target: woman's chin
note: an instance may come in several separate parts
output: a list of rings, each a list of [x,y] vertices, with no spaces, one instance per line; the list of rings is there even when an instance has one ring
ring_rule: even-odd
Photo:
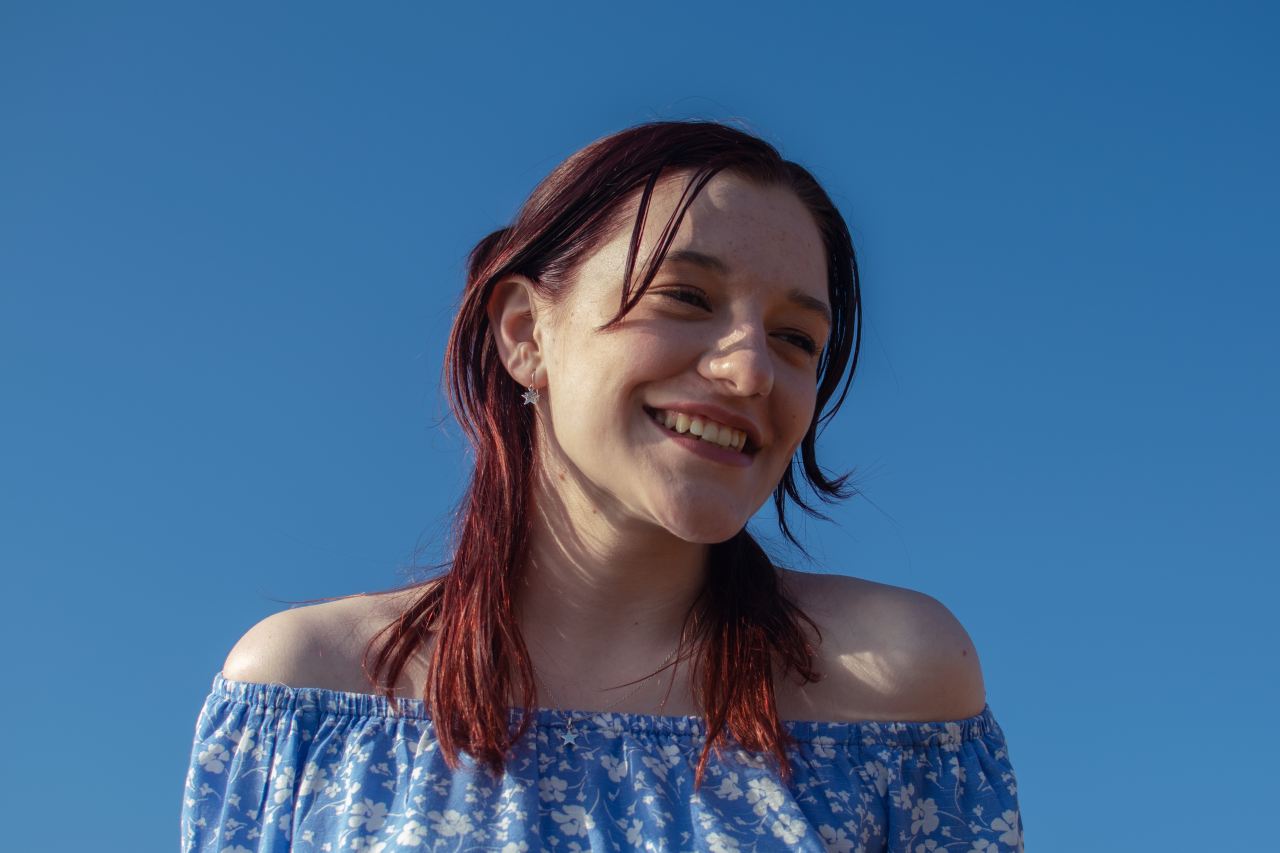
[[[682,517],[665,519],[663,525],[671,534],[685,541],[700,544],[716,544],[730,539],[744,527],[749,518],[738,514],[720,511],[716,513],[686,513]]]

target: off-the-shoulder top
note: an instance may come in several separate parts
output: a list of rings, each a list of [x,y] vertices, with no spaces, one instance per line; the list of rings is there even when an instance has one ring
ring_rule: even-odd
[[[447,767],[422,700],[398,699],[394,710],[385,697],[326,689],[231,681],[218,674],[199,714],[181,811],[182,850],[214,853],[261,851],[528,851],[643,850],[662,851],[985,851],[1023,850],[1016,782],[1004,737],[988,705],[973,718],[935,722],[853,722],[783,721],[798,743],[787,750],[793,776],[784,783],[773,758],[746,751],[732,738],[718,757],[713,751],[697,793],[692,784],[706,734],[702,717],[535,710],[536,722],[514,746],[502,780],[464,753],[458,770]],[[524,711],[511,708],[512,732]],[[572,718],[576,741],[564,735]]]

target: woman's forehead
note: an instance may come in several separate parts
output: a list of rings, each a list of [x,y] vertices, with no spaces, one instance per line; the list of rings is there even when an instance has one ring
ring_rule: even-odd
[[[810,211],[791,189],[783,186],[764,186],[724,171],[712,178],[685,212],[662,266],[751,284],[757,278],[825,298],[827,291],[826,251],[820,231]],[[656,186],[645,220],[636,267],[637,277],[654,255],[663,232],[681,199],[687,180],[686,176],[665,179]],[[622,275],[625,271],[639,199],[628,202],[622,226],[592,259],[595,272]]]

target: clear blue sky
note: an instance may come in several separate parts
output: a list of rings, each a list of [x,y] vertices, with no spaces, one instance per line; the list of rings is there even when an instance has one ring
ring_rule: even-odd
[[[468,249],[511,217],[526,194],[559,160],[593,139],[640,121],[676,117],[742,121],[822,179],[852,225],[864,277],[865,352],[849,399],[818,447],[829,469],[854,468],[866,495],[834,510],[835,524],[806,524],[817,568],[924,590],[949,606],[973,636],[1017,772],[1029,850],[1200,850],[1272,837],[1261,817],[1274,805],[1276,752],[1277,388],[1277,12],[1265,3],[870,3],[428,4],[7,3],[0,7],[0,557],[6,580],[6,849],[173,850],[195,716],[230,646],[252,623],[292,601],[396,586],[419,548],[432,557],[466,471],[463,446],[438,393],[442,348]]]

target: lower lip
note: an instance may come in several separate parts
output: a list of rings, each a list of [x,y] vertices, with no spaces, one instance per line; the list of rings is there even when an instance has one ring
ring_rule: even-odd
[[[709,460],[737,467],[749,467],[752,463],[752,457],[748,455],[729,448],[718,446],[692,435],[678,433],[663,426],[646,413],[645,417],[653,427],[659,430],[668,438],[691,451]]]

